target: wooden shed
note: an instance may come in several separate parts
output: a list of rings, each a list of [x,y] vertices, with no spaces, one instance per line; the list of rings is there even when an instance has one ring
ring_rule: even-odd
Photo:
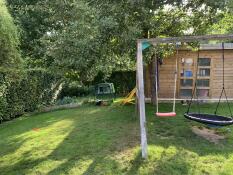
[[[174,74],[176,70],[176,57],[178,60],[177,85],[176,94],[177,99],[183,100],[191,98],[194,88],[196,76],[196,72],[198,68],[197,81],[197,93],[200,98],[212,100],[218,100],[220,94],[222,89],[223,78],[223,74],[222,49],[222,44],[201,44],[199,52],[199,62],[197,67],[198,52],[192,50],[185,47],[180,48],[177,55],[175,54],[163,59],[162,65],[159,65],[158,71],[159,79],[159,91],[158,95],[161,100],[165,100],[172,99],[173,95],[175,78]],[[233,98],[233,43],[225,43],[224,53],[225,57],[225,86],[228,97],[231,101]],[[155,84],[153,80],[155,78],[154,74],[152,70],[153,65],[148,65],[145,71],[144,77],[145,81],[145,96],[147,99],[151,99],[152,92],[155,87]]]

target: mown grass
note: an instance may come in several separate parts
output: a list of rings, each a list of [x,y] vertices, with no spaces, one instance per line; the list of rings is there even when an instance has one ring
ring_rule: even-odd
[[[133,119],[135,106],[111,106],[105,107],[85,106],[75,109],[58,111],[20,118],[0,125],[0,174],[21,174],[80,174],[156,174],[160,175],[201,174],[216,174],[226,175],[233,174],[233,126],[219,129],[217,130],[226,135],[226,139],[216,145],[193,134],[191,130],[191,125],[197,125],[196,123],[186,120],[183,116],[186,106],[177,105],[177,117],[164,119],[154,117],[154,107],[147,105],[147,125],[149,149],[149,156],[147,161],[141,160],[139,122],[140,121]],[[204,111],[208,112],[213,111],[215,104],[203,105]],[[165,104],[161,104],[161,109],[165,111],[170,110],[170,105]],[[224,106],[220,112],[226,114],[228,109]]]

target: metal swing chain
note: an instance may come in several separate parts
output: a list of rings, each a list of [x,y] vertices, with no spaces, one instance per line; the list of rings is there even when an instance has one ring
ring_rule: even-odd
[[[222,89],[218,103],[216,107],[215,114],[216,116],[218,109],[219,105],[223,94],[224,93],[227,103],[230,113],[232,119],[233,117],[232,112],[230,106],[227,96],[225,88],[225,51],[224,53],[225,49],[224,43],[222,43],[222,54],[223,70],[223,78]]]

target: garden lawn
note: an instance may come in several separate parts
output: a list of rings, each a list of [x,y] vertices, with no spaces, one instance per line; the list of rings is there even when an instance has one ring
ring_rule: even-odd
[[[58,111],[40,114],[28,117],[22,117],[15,120],[0,125],[0,175],[45,174],[53,175],[68,174],[72,174],[76,175],[83,174],[146,174],[169,175],[205,174],[228,175],[233,174],[233,126],[218,129],[218,131],[227,137],[218,144],[212,143],[192,133],[191,127],[198,124],[187,120],[183,116],[186,106],[177,105],[177,117],[171,118],[156,118],[154,115],[154,107],[147,105],[147,129],[148,133],[149,155],[148,160],[144,161],[141,159],[140,146],[139,120],[133,119],[135,106],[113,106],[107,107],[85,106],[75,109]],[[204,112],[213,111],[215,104],[203,105]],[[171,106],[163,103],[160,108],[165,111],[169,110]],[[221,113],[227,114],[227,108],[223,106]]]

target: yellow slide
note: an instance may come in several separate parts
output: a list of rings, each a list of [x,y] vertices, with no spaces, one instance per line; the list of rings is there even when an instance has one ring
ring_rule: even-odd
[[[135,100],[134,97],[136,93],[136,87],[121,101],[119,102],[123,105],[124,105],[128,103],[130,103],[134,104],[133,101]]]

